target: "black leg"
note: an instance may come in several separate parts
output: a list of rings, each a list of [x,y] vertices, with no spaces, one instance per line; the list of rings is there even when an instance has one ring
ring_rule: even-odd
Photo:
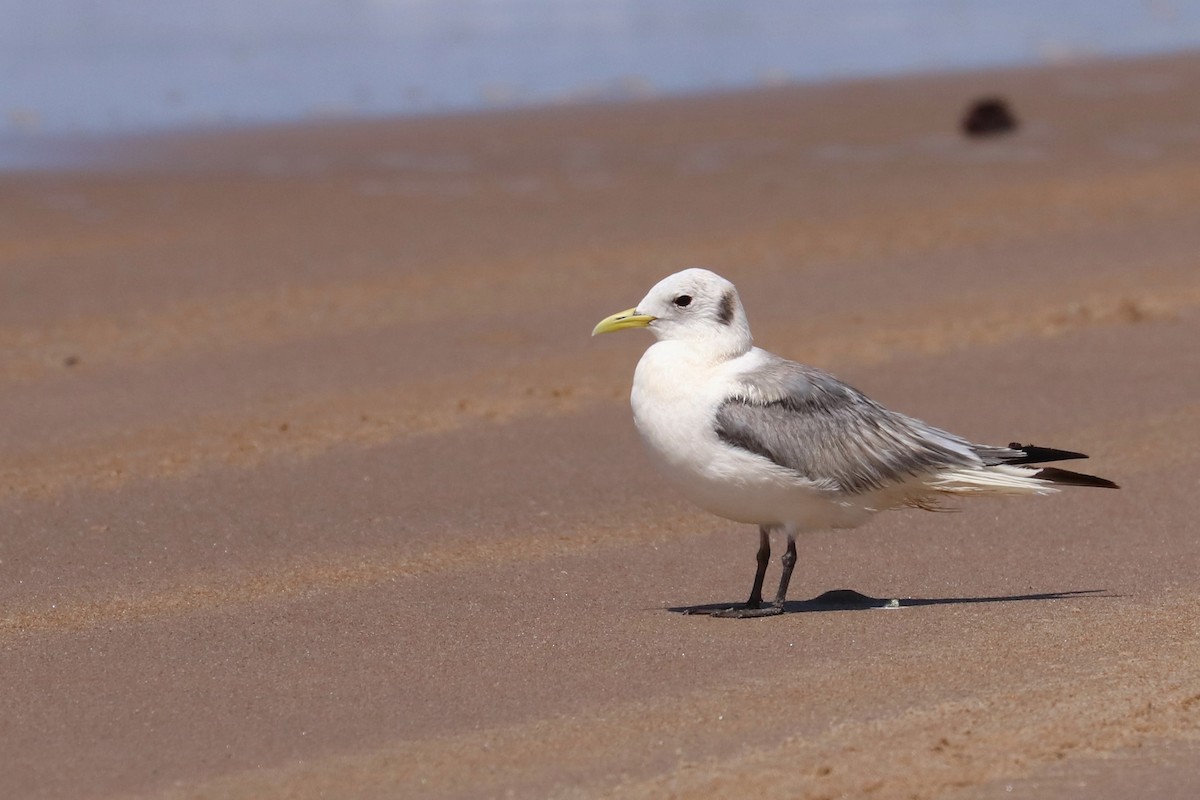
[[[794,534],[789,533],[787,537],[787,550],[781,558],[782,570],[778,591],[772,606],[782,609],[785,601],[789,583],[797,558]]]
[[[760,544],[757,554],[757,569],[750,596],[746,604],[747,608],[756,608],[762,605],[762,591],[766,570],[769,564],[771,548],[768,528],[760,527]]]
[[[783,558],[784,572],[777,601],[771,605],[762,606],[762,591],[766,570],[769,564],[771,548],[768,528],[760,526],[760,544],[757,554],[757,569],[750,597],[744,606],[738,606],[714,612],[712,616],[727,618],[751,618],[777,615],[783,612],[782,598],[786,592],[786,585],[796,558],[793,537],[789,536],[790,562],[786,553]]]

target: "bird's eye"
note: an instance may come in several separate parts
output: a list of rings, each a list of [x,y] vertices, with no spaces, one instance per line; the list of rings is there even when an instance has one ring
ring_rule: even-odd
[[[680,295],[673,300],[674,304],[679,307],[683,308],[688,306],[692,301],[692,297],[688,295]]]

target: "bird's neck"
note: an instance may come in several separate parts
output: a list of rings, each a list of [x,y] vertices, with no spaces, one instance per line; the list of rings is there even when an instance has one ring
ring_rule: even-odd
[[[660,348],[663,353],[670,353],[672,359],[698,366],[717,366],[727,361],[740,357],[752,349],[752,339],[748,331],[737,329],[725,329],[717,333],[706,335],[692,335],[676,338],[669,335],[659,340],[652,348]]]
[[[644,355],[639,367],[653,364],[655,373],[669,382],[682,374],[692,375],[718,369],[728,362],[743,355],[751,349],[751,343],[735,342],[725,338],[713,337],[700,339],[690,338],[686,340],[664,339],[651,346]]]

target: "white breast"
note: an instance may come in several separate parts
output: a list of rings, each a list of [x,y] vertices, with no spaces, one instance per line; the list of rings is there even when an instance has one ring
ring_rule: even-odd
[[[656,464],[690,501],[712,513],[736,521],[769,526],[786,526],[799,530],[860,525],[874,510],[846,504],[787,470],[749,452],[730,447],[719,440],[715,426],[716,409],[724,401],[737,374],[752,366],[758,358],[756,350],[715,364],[700,357],[684,343],[663,340],[648,349],[636,367],[631,399],[635,424]]]

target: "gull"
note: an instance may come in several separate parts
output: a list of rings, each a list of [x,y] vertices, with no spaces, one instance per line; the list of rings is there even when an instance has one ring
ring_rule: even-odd
[[[820,369],[793,362],[754,346],[744,309],[733,283],[710,271],[693,267],[669,276],[656,284],[636,307],[608,317],[595,326],[593,334],[647,327],[656,339],[636,366],[631,395],[634,423],[658,468],[691,502],[720,517],[760,527],[756,572],[748,602],[713,614],[736,619],[781,614],[796,559],[796,536],[802,532],[859,527],[880,511],[905,507],[940,511],[946,498],[961,495],[1014,495],[1055,493],[1061,485],[1118,488],[1110,480],[1039,464],[1088,457],[1082,453],[1016,443],[1005,446],[981,445],[887,408]],[[783,531],[788,539],[775,601],[764,605],[762,591],[774,531]]]

